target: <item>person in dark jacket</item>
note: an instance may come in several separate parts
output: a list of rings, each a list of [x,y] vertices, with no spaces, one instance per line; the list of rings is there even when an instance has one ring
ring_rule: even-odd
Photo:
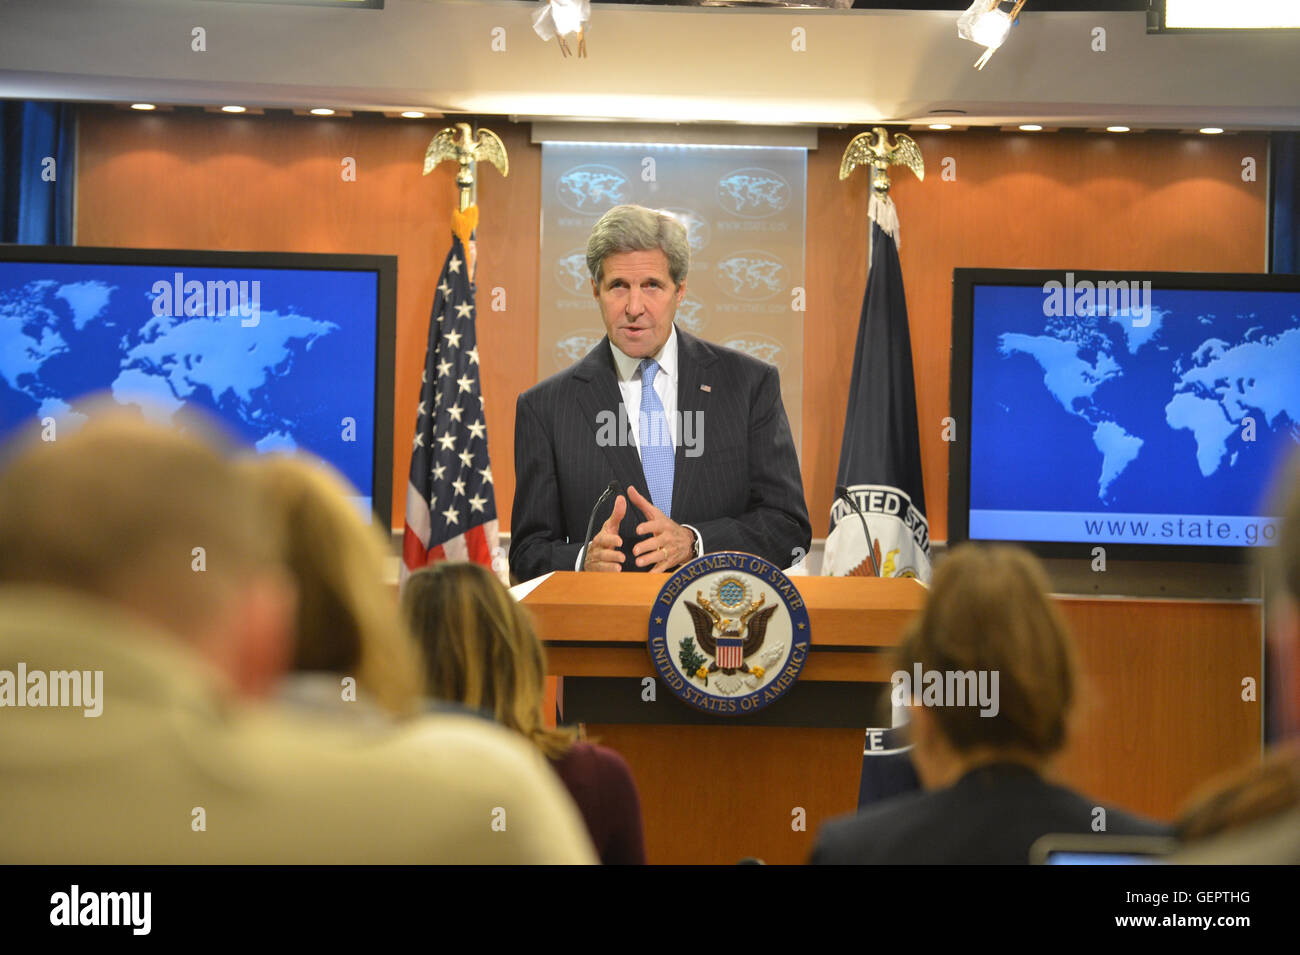
[[[580,810],[603,864],[645,864],[645,854],[639,795],[628,765],[614,750],[581,740],[573,728],[546,728],[543,719],[545,652],[527,612],[488,569],[472,563],[441,562],[414,573],[403,590],[402,607],[410,628],[424,648],[429,693],[436,699],[475,707],[531,740],[550,761]]]
[[[1076,697],[1077,664],[1070,636],[1047,594],[1047,580],[1036,560],[1021,548],[962,545],[939,565],[926,604],[900,644],[892,687],[895,704],[908,706],[913,743],[912,757],[924,790],[881,802],[856,815],[830,821],[821,828],[811,859],[814,864],[903,863],[1026,864],[1032,843],[1051,833],[1146,835],[1168,835],[1168,828],[1090,799],[1049,779],[1050,760],[1066,743],[1069,714]]]

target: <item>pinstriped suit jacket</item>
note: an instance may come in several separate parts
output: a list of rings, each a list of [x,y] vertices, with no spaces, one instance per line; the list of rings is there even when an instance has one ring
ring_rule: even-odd
[[[682,415],[698,412],[698,456],[689,456],[679,430],[670,518],[699,529],[705,551],[734,550],[757,554],[784,568],[794,562],[796,548],[810,549],[811,529],[795,450],[774,367],[739,352],[702,341],[679,328],[678,412]],[[549,571],[574,569],[592,507],[610,480],[650,497],[636,447],[623,441],[605,447],[596,439],[606,412],[617,416],[621,400],[610,343],[606,337],[578,363],[523,392],[517,400],[515,431],[515,491],[509,559],[511,571],[521,582]],[[638,571],[631,549],[639,541],[634,528],[646,519],[630,502],[620,528],[626,571]],[[613,498],[598,515],[596,529],[612,513]],[[636,409],[629,409],[628,418],[635,429]]]

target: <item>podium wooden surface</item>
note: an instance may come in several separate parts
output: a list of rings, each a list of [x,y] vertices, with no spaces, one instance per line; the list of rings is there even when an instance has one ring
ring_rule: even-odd
[[[1258,602],[1056,597],[1079,649],[1082,674],[1075,736],[1055,766],[1056,777],[1101,801],[1170,820],[1191,793],[1217,775],[1260,756],[1262,720],[1260,701],[1243,699],[1242,680],[1249,678],[1262,688],[1262,619]],[[588,734],[620,752],[631,767],[641,793],[648,859],[651,863],[733,863],[749,855],[774,863],[805,862],[822,821],[855,810],[864,739],[862,729],[743,725],[717,715],[698,725],[587,723]],[[552,675],[641,678],[655,674],[646,649],[649,608],[666,579],[663,575],[600,575],[557,572],[524,597],[548,649],[548,670]],[[889,651],[923,601],[925,590],[913,581],[865,578],[792,577],[809,607],[813,646],[799,681],[887,682],[892,671]],[[660,683],[655,689],[667,705],[685,707]],[[764,710],[779,714],[784,698]]]
[[[641,793],[648,862],[729,864],[750,856],[777,863],[804,862],[818,823],[855,807],[865,727],[831,729],[805,726],[755,726],[717,715],[702,725],[588,723],[588,735],[620,752],[631,767]],[[547,648],[549,673],[560,676],[640,678],[656,676],[646,647],[651,606],[668,577],[663,575],[554,573],[524,598]],[[898,579],[791,577],[808,608],[812,645],[799,681],[887,683],[892,667],[889,652],[924,599],[925,588],[914,580]],[[656,680],[661,705],[688,707]],[[779,714],[784,698],[767,707],[768,716]]]
[[[547,649],[550,673],[567,676],[639,677],[655,675],[646,647],[651,604],[668,578],[662,575],[628,574],[597,575],[556,571],[522,600],[532,613]],[[809,609],[812,648],[799,680],[873,682],[887,682],[892,671],[886,650],[895,645],[908,620],[923,603],[925,588],[914,580],[808,576],[791,578]]]

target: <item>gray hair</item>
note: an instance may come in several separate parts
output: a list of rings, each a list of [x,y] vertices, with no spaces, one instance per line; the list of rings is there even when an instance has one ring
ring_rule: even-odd
[[[605,258],[611,254],[659,249],[667,256],[671,280],[679,287],[685,279],[690,265],[690,250],[686,228],[678,219],[666,212],[637,205],[619,205],[608,210],[596,223],[588,240],[586,258],[588,268],[598,287],[603,279],[603,266]]]

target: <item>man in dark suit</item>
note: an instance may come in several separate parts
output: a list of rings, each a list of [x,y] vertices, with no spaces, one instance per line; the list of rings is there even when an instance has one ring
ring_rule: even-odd
[[[707,343],[676,328],[673,319],[684,292],[690,254],[685,228],[671,216],[638,206],[617,206],[600,218],[588,242],[587,263],[608,336],[578,363],[521,394],[516,405],[515,486],[510,553],[511,571],[522,581],[552,570],[667,571],[702,553],[729,549],[754,553],[786,568],[810,548],[811,532],[798,463],[775,368],[743,354]],[[591,509],[611,480],[621,490],[590,545],[582,548]]]

